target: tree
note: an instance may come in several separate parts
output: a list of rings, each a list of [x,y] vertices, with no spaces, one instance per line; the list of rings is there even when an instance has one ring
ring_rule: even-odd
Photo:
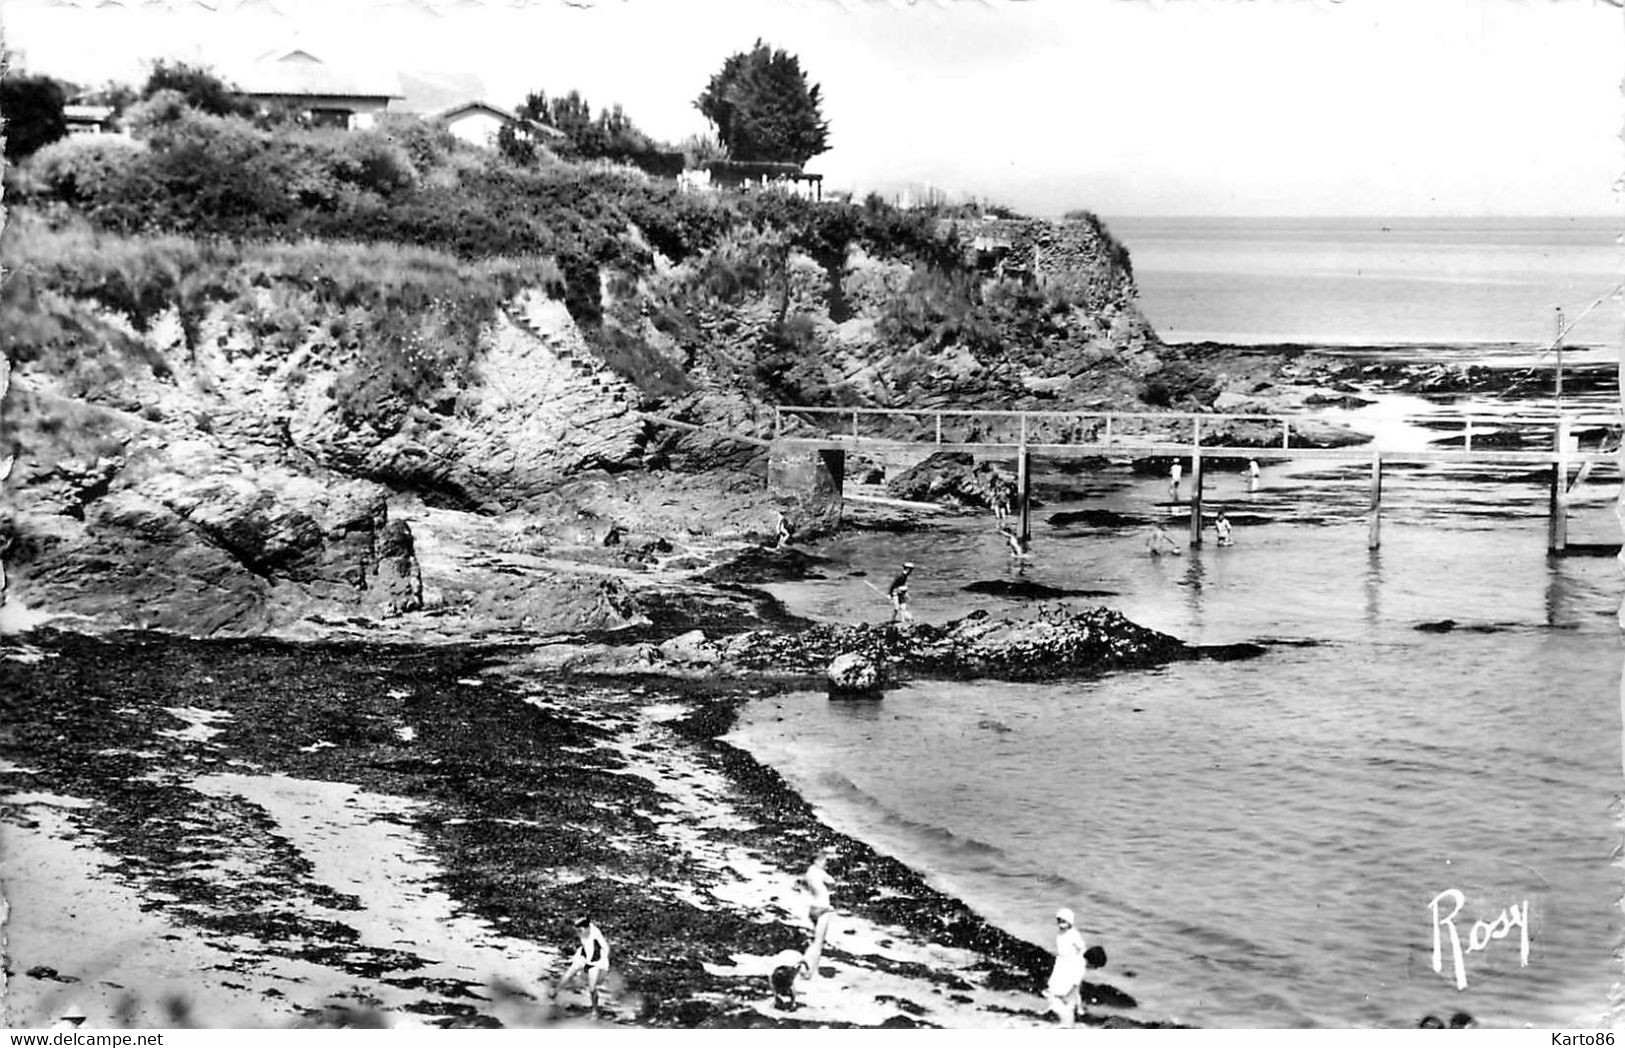
[[[714,127],[717,137],[731,159],[738,161],[803,163],[827,149],[828,124],[821,116],[820,86],[808,84],[797,57],[770,47],[759,39],[750,51],[730,55],[694,104]]]
[[[141,92],[141,98],[147,99],[162,91],[168,90],[178,92],[192,109],[215,116],[252,115],[253,105],[237,97],[232,88],[208,69],[177,62],[173,64],[160,60],[154,66]]]
[[[5,159],[14,163],[66,135],[67,126],[64,114],[66,95],[61,84],[48,76],[7,76],[0,83],[0,115],[4,118]]]
[[[601,109],[596,119],[592,116],[590,104],[578,91],[572,90],[566,95],[549,99],[545,92],[531,92],[516,111],[521,118],[545,123],[564,133],[574,155],[585,159],[622,157],[655,149],[656,145],[649,136],[637,128],[618,103],[610,109]]]

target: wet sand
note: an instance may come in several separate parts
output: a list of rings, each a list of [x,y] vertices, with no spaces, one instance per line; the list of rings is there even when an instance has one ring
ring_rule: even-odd
[[[520,1026],[591,1022],[580,985],[551,1002],[545,993],[573,947],[570,919],[590,911],[612,945],[603,1024],[651,1026],[1048,1026],[1039,989],[1051,965],[1048,952],[992,927],[904,866],[828,829],[777,775],[721,741],[739,704],[772,684],[567,676],[532,664],[529,647],[185,639],[142,632],[93,637],[47,631],[0,640],[0,829],[8,918],[6,1021],[9,1026]],[[819,846],[833,845],[839,919],[798,1011],[775,1011],[766,977],[777,954],[806,948],[812,930],[793,880]],[[1156,1026],[1119,990],[1089,984],[1095,1024]]]

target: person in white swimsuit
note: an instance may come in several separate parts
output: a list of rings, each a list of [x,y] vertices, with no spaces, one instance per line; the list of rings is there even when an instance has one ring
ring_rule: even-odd
[[[1057,910],[1056,960],[1044,996],[1063,1027],[1074,1027],[1081,1002],[1081,984],[1087,970],[1086,943],[1076,926],[1073,911],[1067,907]]]

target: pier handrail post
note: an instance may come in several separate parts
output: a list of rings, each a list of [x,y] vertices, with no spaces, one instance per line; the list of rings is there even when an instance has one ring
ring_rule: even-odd
[[[1565,416],[1558,416],[1554,437],[1555,451],[1549,500],[1549,533],[1548,554],[1562,555],[1566,549],[1568,495],[1567,491],[1569,418]]]
[[[1470,414],[1466,416],[1464,434],[1464,450],[1469,452],[1472,448],[1473,428],[1473,416]]]
[[[1368,516],[1368,549],[1375,550],[1380,547],[1381,529],[1382,476],[1382,458],[1380,450],[1373,449],[1371,465],[1370,496],[1370,504]]]
[[[1031,475],[1029,454],[1026,439],[1025,414],[1023,414],[1021,441],[1018,452],[1018,476],[1017,480],[1019,507],[1019,537],[1021,542],[1025,543],[1030,540],[1030,499]]]
[[[1283,427],[1282,446],[1283,449],[1290,449],[1290,420],[1283,417],[1282,422]]]
[[[1102,444],[1108,446],[1112,443],[1112,431],[1113,415],[1108,412],[1105,416]]]
[[[1201,452],[1201,417],[1193,417],[1192,490],[1189,509],[1190,545],[1194,547],[1201,547],[1202,541],[1203,466]]]
[[[775,441],[780,439],[782,430],[782,408],[778,405],[774,405],[774,427],[773,432]]]
[[[858,420],[859,414],[858,409],[854,408],[852,420],[852,437],[855,447],[859,439],[859,424]]]
[[[936,444],[941,445],[943,441],[943,419],[942,414],[939,410],[935,415]]]

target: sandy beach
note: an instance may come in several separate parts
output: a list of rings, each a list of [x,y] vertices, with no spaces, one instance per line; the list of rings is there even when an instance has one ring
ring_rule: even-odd
[[[3,777],[4,889],[8,906],[6,1023],[11,1027],[346,1026],[522,1027],[591,1020],[580,983],[551,1002],[546,992],[568,958],[572,916],[590,911],[612,944],[602,1023],[653,1026],[1021,1027],[1050,1024],[1037,988],[1048,971],[1048,953],[992,927],[897,863],[831,831],[771,772],[717,739],[759,684],[700,684],[653,677],[583,678],[536,670],[524,648],[191,640],[136,632],[97,638],[48,631],[3,641],[7,748]],[[812,929],[795,878],[816,848],[833,845],[838,914],[817,977],[800,983],[800,1008],[776,1011],[766,979],[777,954],[806,948]],[[1094,986],[1096,1024],[1140,1024],[1125,994]]]

